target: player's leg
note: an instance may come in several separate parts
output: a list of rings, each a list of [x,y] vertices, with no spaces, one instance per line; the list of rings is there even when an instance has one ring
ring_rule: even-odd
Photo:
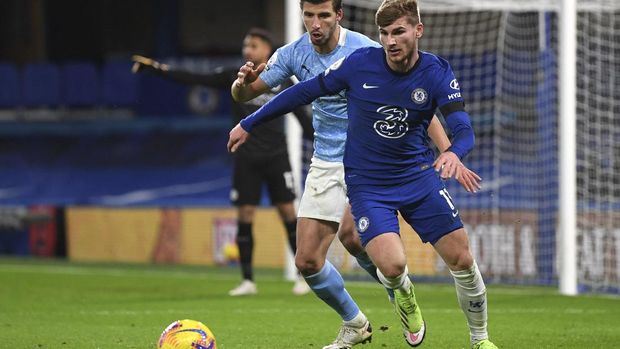
[[[462,310],[466,317],[470,331],[470,336],[473,348],[487,349],[496,348],[496,346],[488,340],[487,323],[487,303],[486,288],[483,279],[476,263],[470,251],[467,234],[464,228],[460,228],[442,237],[434,244],[435,249],[445,262],[450,270],[455,282],[457,297]]]
[[[382,284],[382,283],[377,274],[377,269],[365,250],[362,245],[355,227],[354,221],[349,204],[347,204],[344,211],[337,234],[340,241],[348,252],[354,257],[355,257],[359,265],[371,275],[378,283]],[[390,302],[394,301],[393,289],[386,288]]]
[[[407,343],[411,346],[416,346],[422,343],[426,332],[426,328],[421,311],[416,301],[413,285],[410,280],[408,275],[406,254],[399,233],[398,218],[397,214],[398,200],[391,200],[395,193],[381,191],[381,195],[377,195],[378,191],[376,187],[358,185],[350,188],[348,193],[352,207],[352,211],[360,236],[361,241],[378,270],[377,274],[384,286],[394,291],[394,309],[401,322],[404,336]]]
[[[299,214],[297,230],[297,251],[295,261],[296,265],[315,294],[341,316],[343,324],[338,335],[334,341],[323,349],[349,348],[356,344],[370,341],[372,334],[372,329],[366,317],[361,311],[344,287],[344,282],[339,272],[326,258],[328,249],[336,234],[346,200],[345,196],[343,178],[343,168],[341,163],[332,163],[313,159],[306,181],[305,190],[300,202]]]
[[[469,324],[472,341],[476,346],[479,342],[483,348],[494,348],[492,343],[488,342],[486,326],[487,317],[486,288],[470,251],[467,236],[460,219],[458,211],[443,183],[433,170],[428,170],[425,176],[421,176],[416,181],[416,187],[429,189],[423,192],[412,192],[410,205],[400,210],[404,218],[414,229],[418,234],[423,242],[430,242],[448,266],[455,281],[458,300]],[[410,185],[404,188],[410,188],[415,187]]]
[[[238,227],[236,241],[239,251],[242,280],[240,285],[229,291],[229,295],[234,296],[252,295],[257,293],[257,288],[253,278],[253,265],[252,265],[254,241],[253,236],[253,224],[256,207],[260,201],[261,189],[261,177],[256,175],[251,162],[241,156],[235,156],[233,172],[233,188],[231,191],[231,201],[237,208],[237,223]]]
[[[294,185],[294,181],[287,153],[276,156],[270,160],[269,165],[265,171],[265,179],[272,204],[276,207],[280,217],[284,225],[287,235],[287,241],[294,256],[296,254],[297,246],[296,238],[297,220],[296,212],[293,200],[295,199]],[[301,275],[299,275],[293,287],[292,292],[296,295],[303,295],[309,293],[310,289]]]

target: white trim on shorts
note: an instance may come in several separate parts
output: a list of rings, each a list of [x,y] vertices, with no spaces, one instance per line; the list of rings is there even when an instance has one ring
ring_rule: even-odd
[[[306,180],[303,194],[299,204],[298,217],[317,219],[340,223],[344,212],[345,206],[348,202],[346,194],[346,186],[344,178],[344,168],[342,162],[332,162],[326,161],[313,157],[311,161],[310,168]]]

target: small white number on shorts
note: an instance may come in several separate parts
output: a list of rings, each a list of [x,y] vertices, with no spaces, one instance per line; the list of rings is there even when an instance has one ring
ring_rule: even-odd
[[[443,189],[439,191],[439,194],[444,197],[444,198],[448,204],[451,210],[454,210],[455,208],[454,203],[453,205],[452,199],[447,190],[448,189]]]

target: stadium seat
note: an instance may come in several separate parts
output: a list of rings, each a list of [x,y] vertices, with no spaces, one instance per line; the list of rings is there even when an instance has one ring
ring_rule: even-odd
[[[60,104],[60,70],[56,65],[49,63],[40,63],[38,64],[29,64],[24,69],[22,77],[23,105],[27,108],[57,108]]]
[[[62,78],[62,97],[65,106],[69,108],[75,108],[94,107],[98,105],[100,98],[100,76],[96,66],[92,63],[84,62],[72,62],[64,65],[61,70]]]
[[[128,61],[111,61],[105,63],[102,72],[102,102],[104,106],[112,109],[119,108],[127,108],[132,109],[138,104],[138,81],[136,75],[131,73],[132,62]]]
[[[17,68],[15,65],[8,63],[0,63],[0,109],[10,109],[18,107],[21,103],[20,97],[21,98],[19,78],[19,73]]]

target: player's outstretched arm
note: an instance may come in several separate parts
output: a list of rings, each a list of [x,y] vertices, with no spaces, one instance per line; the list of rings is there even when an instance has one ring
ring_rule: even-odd
[[[239,70],[237,74],[237,78],[233,83],[231,87],[231,94],[234,100],[238,102],[245,102],[255,98],[260,95],[266,92],[270,89],[259,77],[260,73],[264,70],[266,64],[262,63],[254,70],[254,63],[250,62],[246,62]]]
[[[454,164],[450,163],[454,168],[454,178],[464,187],[466,191],[474,193],[481,189],[480,180],[481,182],[481,177],[473,171],[468,168],[456,157],[459,163]],[[449,149],[451,143],[441,123],[437,117],[434,115],[428,128],[428,133],[431,139],[442,153]],[[437,167],[437,161],[435,161],[434,166],[437,171],[443,170],[450,171],[444,166],[442,170],[441,165]],[[442,178],[450,178],[449,172],[441,173]]]
[[[132,60],[134,63],[132,67],[132,72],[135,74],[146,70],[157,71],[168,71],[168,66],[150,58],[139,55],[133,55]]]

